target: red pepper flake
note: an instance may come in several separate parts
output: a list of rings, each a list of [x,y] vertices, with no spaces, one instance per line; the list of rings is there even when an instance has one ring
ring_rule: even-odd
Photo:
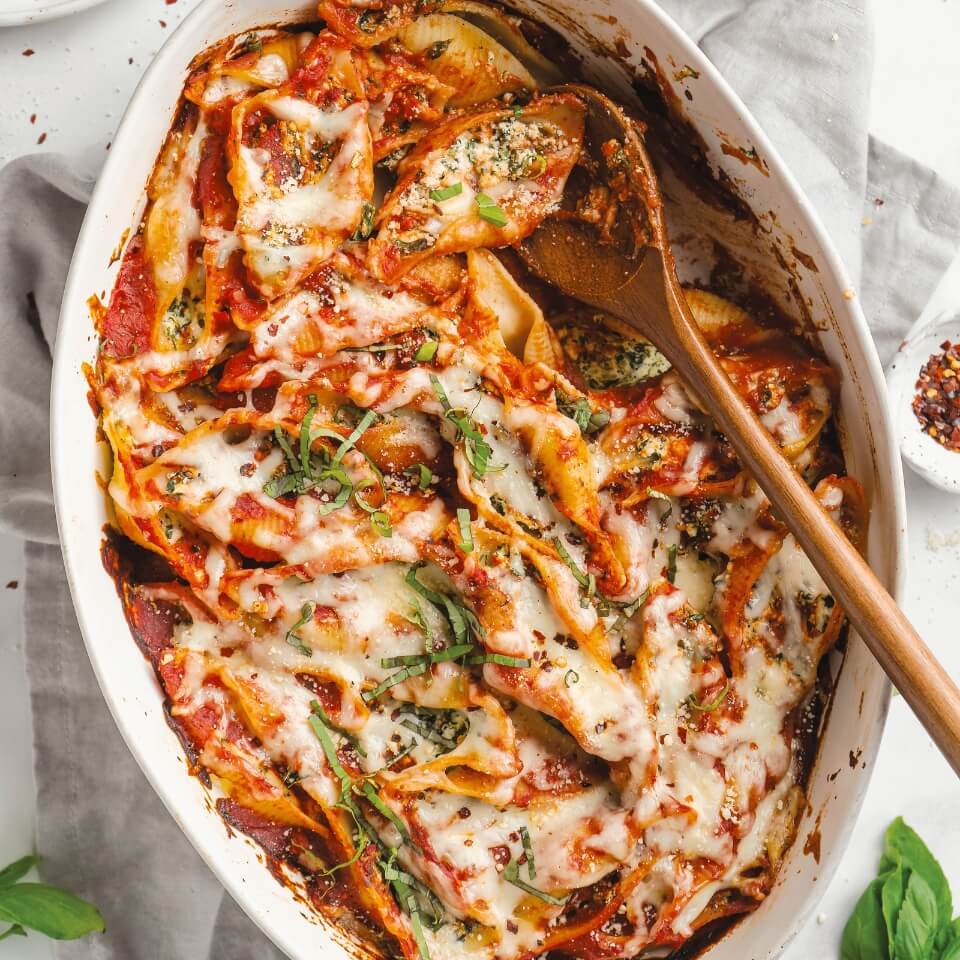
[[[35,124],[37,118],[37,114],[35,113],[30,116],[29,121],[31,124]]]
[[[177,1],[178,0],[165,0],[166,5],[170,6],[174,5]]]
[[[167,22],[162,19],[158,21],[162,29],[167,27]]]
[[[916,385],[917,392],[912,404],[913,411],[925,433],[949,450],[960,451],[960,343],[953,344],[948,340],[941,343],[940,352],[931,356],[921,369]]]
[[[37,143],[38,145],[42,144],[46,141],[47,137],[47,133],[43,132],[38,138]]]
[[[27,57],[31,57],[35,55],[35,51],[31,48],[27,48],[22,51],[22,56]]]
[[[511,860],[511,852],[509,847],[505,845],[496,845],[496,846],[488,848],[498,872],[501,872]]]
[[[18,580],[11,580],[6,583],[6,589],[10,590],[14,590],[18,588]]]

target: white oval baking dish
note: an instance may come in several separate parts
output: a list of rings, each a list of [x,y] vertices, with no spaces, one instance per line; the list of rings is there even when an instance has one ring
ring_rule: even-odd
[[[104,471],[104,450],[97,445],[81,365],[94,359],[97,346],[87,301],[92,293],[108,296],[118,267],[110,256],[126,229],[136,227],[144,205],[144,187],[174,112],[189,61],[201,50],[225,36],[257,26],[310,19],[316,6],[309,0],[204,0],[169,39],[143,78],[126,113],[86,215],[64,293],[52,389],[52,457],[59,528],[71,590],[88,651],[108,705],[131,751],[174,818],[237,902],[280,948],[293,958],[344,957],[343,938],[322,923],[266,871],[252,842],[229,835],[198,780],[188,774],[181,746],[164,719],[162,696],[151,669],[130,637],[113,583],[98,561],[107,505],[93,474]],[[848,467],[865,485],[872,507],[868,557],[881,578],[896,596],[902,584],[905,525],[901,466],[887,411],[883,375],[865,321],[842,266],[813,209],[748,111],[702,53],[651,0],[605,0],[600,14],[589,0],[517,0],[514,6],[555,27],[582,54],[587,78],[628,100],[633,98],[628,68],[652,56],[662,65],[688,65],[693,71],[669,70],[662,76],[704,142],[711,165],[728,173],[754,211],[765,211],[763,239],[729,226],[665,178],[680,220],[723,235],[737,249],[749,247],[750,270],[779,301],[790,301],[787,278],[772,251],[776,245],[793,272],[796,290],[816,322],[824,352],[842,375],[841,420]],[[807,920],[838,864],[862,802],[884,724],[891,688],[861,641],[851,637],[810,785],[809,805],[774,891],[762,906],[707,952],[711,960],[760,960],[777,955]],[[752,144],[763,164],[745,163],[721,149],[723,143]],[[693,103],[683,100],[681,85],[691,88]]]

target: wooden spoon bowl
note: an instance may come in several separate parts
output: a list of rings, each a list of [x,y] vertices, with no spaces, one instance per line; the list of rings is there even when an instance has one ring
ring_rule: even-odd
[[[751,472],[783,522],[787,525],[869,648],[955,770],[960,775],[960,692],[861,556],[823,508],[726,375],[691,314],[679,282],[665,226],[658,181],[643,142],[643,128],[606,97],[587,86],[571,85],[559,88],[579,96],[588,107],[586,144],[591,165],[597,165],[614,182],[621,222],[603,239],[594,227],[567,214],[547,220],[519,246],[519,253],[532,273],[575,298],[631,324],[663,352],[734,447],[743,465]]]

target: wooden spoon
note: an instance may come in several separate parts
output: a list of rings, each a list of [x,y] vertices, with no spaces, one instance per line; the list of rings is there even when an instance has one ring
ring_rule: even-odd
[[[618,177],[627,201],[619,226],[619,243],[601,243],[595,228],[573,218],[550,217],[518,248],[531,272],[573,297],[631,324],[663,352],[737,451],[740,460],[757,481],[897,689],[901,692],[955,771],[960,775],[960,692],[858,552],[826,512],[733,385],[704,338],[685,301],[666,234],[658,185],[637,125],[605,96],[585,86],[569,85],[561,88],[582,97],[588,108],[586,144],[596,162],[607,167],[608,176]],[[635,199],[635,210],[628,209],[630,193]]]

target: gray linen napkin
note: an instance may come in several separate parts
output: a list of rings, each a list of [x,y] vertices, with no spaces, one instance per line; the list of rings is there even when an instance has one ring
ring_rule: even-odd
[[[241,960],[281,956],[225,894],[162,807],[125,748],[104,705],[85,654],[66,585],[53,519],[47,452],[47,408],[50,356],[65,273],[90,185],[71,175],[67,160],[45,156],[17,160],[0,173],[0,403],[0,526],[27,539],[26,650],[34,718],[39,849],[52,876],[100,904],[109,924],[106,936],[55,946],[60,960]],[[758,118],[817,207],[853,274],[884,361],[920,310],[960,242],[960,192],[886,145],[869,139],[866,126],[873,33],[861,0],[824,0],[801,4],[786,0],[671,0],[662,4],[707,52]]]

